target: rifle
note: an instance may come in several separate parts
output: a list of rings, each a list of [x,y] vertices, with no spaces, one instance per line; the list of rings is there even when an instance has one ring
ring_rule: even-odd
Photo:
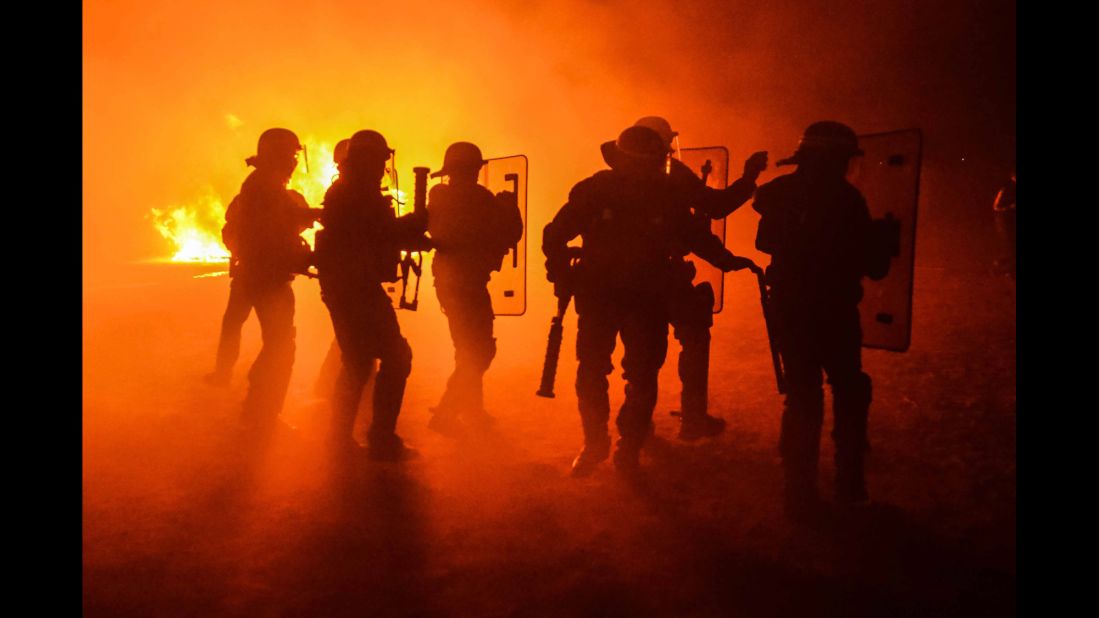
[[[557,314],[552,318],[548,339],[540,385],[536,395],[547,398],[555,398],[554,389],[561,344],[563,340],[563,321],[573,295],[568,288],[569,281],[566,280],[571,278],[571,273],[565,273],[566,281],[561,293],[558,297],[558,307]],[[581,249],[577,247],[567,247],[569,258],[569,272],[574,267],[573,262],[579,259]]]
[[[420,283],[422,276],[423,255],[419,247],[414,252],[413,247],[409,247],[403,254],[400,266],[402,286],[401,296],[399,300],[399,308],[416,311],[418,307],[418,299]],[[416,167],[412,170],[414,174],[414,203],[413,212],[420,215],[426,211],[427,183],[429,168],[425,167]],[[407,301],[407,292],[410,272],[416,276],[413,300]]]

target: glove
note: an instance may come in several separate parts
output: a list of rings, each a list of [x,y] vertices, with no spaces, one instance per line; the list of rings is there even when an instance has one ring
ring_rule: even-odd
[[[768,153],[765,151],[759,151],[751,155],[745,162],[743,176],[753,181],[755,181],[762,172],[767,168],[768,162]]]

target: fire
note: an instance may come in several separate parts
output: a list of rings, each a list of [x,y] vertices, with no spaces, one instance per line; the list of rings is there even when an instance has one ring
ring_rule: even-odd
[[[176,262],[205,263],[227,263],[231,255],[221,241],[221,229],[223,225],[226,206],[233,196],[220,196],[209,187],[203,195],[189,204],[171,207],[166,210],[152,208],[150,217],[156,230],[174,245],[174,252],[169,261]],[[307,149],[300,159],[289,186],[303,195],[310,206],[319,207],[325,192],[338,173],[333,157],[333,148],[327,143],[307,138],[304,142]],[[312,248],[316,232],[322,227],[316,222],[313,227],[304,231],[302,236]],[[239,123],[235,116],[229,115],[230,119]]]
[[[407,197],[407,193],[395,187],[390,187],[385,192],[389,194],[393,199],[394,206],[397,212],[397,217],[402,216],[411,212],[411,206],[408,205]]]
[[[203,196],[188,205],[173,207],[166,211],[150,209],[154,226],[160,234],[174,244],[175,252],[169,261],[199,263],[228,263],[230,254],[221,241],[221,228],[224,224],[225,206],[232,198],[217,195],[211,188]],[[289,186],[303,195],[310,207],[320,207],[327,189],[339,173],[333,158],[333,146],[310,137],[303,140],[306,150],[302,154]],[[400,215],[411,209],[406,193],[393,185],[393,177],[389,177],[385,191],[394,198],[394,205]],[[312,249],[316,232],[323,227],[317,221],[311,228],[304,231],[302,235]],[[240,120],[230,114],[226,121],[240,123]]]
[[[215,195],[208,193],[200,198],[195,204],[175,207],[165,212],[155,208],[151,209],[151,216],[154,226],[161,235],[172,242],[176,249],[171,259],[172,262],[228,263],[230,255],[220,239],[220,221],[224,221],[225,206],[223,201]]]

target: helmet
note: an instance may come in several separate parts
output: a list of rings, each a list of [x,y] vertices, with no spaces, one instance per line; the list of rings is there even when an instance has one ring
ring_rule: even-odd
[[[799,163],[804,154],[820,154],[846,158],[862,155],[864,151],[859,148],[857,136],[851,128],[841,123],[833,121],[820,121],[812,124],[806,129],[799,143],[798,149],[791,157],[775,162],[779,166]]]
[[[348,139],[341,139],[335,146],[333,152],[333,160],[335,164],[339,165],[346,159],[348,152],[350,140]]]
[[[304,149],[297,137],[292,131],[282,128],[273,128],[264,131],[258,139],[256,155],[245,159],[248,165],[255,166],[260,160],[269,160],[273,157],[278,157],[293,154]]]
[[[672,143],[675,137],[678,136],[678,132],[672,130],[669,122],[662,117],[656,116],[646,116],[636,121],[633,126],[645,127],[649,128],[656,132],[661,137],[670,152],[673,148]]]
[[[371,130],[363,130],[357,132],[350,138],[348,147],[347,158],[378,158],[387,159],[395,151],[389,147],[384,137],[378,132]]]
[[[485,163],[480,149],[474,144],[467,142],[457,142],[450,145],[445,152],[443,165],[441,169],[430,175],[432,178],[449,175],[457,168],[478,169]]]
[[[296,152],[302,150],[302,146],[296,135],[292,131],[282,128],[272,128],[263,132],[259,138],[257,145],[257,156],[261,158],[273,155],[280,155]]]
[[[618,168],[624,164],[637,163],[657,163],[664,160],[668,153],[661,136],[650,128],[638,126],[633,126],[624,130],[615,142],[607,142],[601,145],[601,151],[604,159],[611,168]]]

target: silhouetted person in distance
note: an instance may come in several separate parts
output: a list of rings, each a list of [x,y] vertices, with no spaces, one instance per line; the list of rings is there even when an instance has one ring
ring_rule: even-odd
[[[679,376],[682,384],[679,438],[691,440],[718,435],[725,427],[725,420],[708,414],[708,382],[710,347],[715,292],[709,282],[693,284],[696,273],[695,265],[686,258],[687,251],[683,251],[676,270],[675,287],[670,297],[669,312],[674,334],[681,346],[678,364]],[[735,211],[753,196],[759,174],[767,167],[767,152],[756,152],[745,161],[743,176],[722,190],[709,187],[683,162],[673,157],[668,160],[668,172],[671,180],[679,189],[684,206],[692,208],[697,216],[708,225],[709,219],[722,219]],[[649,115],[638,120],[634,125],[648,127],[660,135],[669,155],[676,151],[674,140],[677,135],[665,118]]]
[[[429,427],[444,434],[457,435],[463,432],[463,423],[483,426],[493,421],[483,408],[483,377],[496,354],[496,341],[493,335],[494,312],[487,286],[492,272],[500,270],[502,261],[510,249],[522,236],[523,224],[515,194],[502,191],[498,197],[477,182],[480,169],[485,163],[479,147],[469,142],[457,142],[447,147],[442,168],[430,176],[448,176],[448,183],[434,186],[427,197],[430,220],[428,229],[435,251],[432,264],[435,288],[441,306],[446,315],[454,347],[455,366],[439,404],[433,409]]]
[[[1013,169],[1010,179],[998,192],[994,201],[993,210],[996,229],[1002,244],[1003,255],[995,261],[995,266],[1008,275],[1014,280],[1016,276],[1016,215],[1017,211],[1016,196],[1016,173]]]
[[[222,228],[222,241],[230,253],[228,272],[230,280],[230,296],[222,319],[214,371],[204,376],[205,381],[211,385],[224,386],[230,383],[233,368],[239,357],[242,329],[253,309],[251,297],[243,289],[235,284],[234,279],[237,273],[238,256],[236,239],[232,228],[227,225]],[[240,206],[236,197],[228,205],[226,213],[236,212]]]
[[[333,401],[335,447],[341,450],[355,451],[358,447],[351,434],[363,389],[371,373],[375,359],[380,360],[373,395],[373,418],[368,434],[368,452],[373,459],[398,460],[412,454],[395,432],[412,357],[410,346],[401,334],[396,313],[382,283],[396,281],[401,249],[411,249],[422,241],[427,222],[425,216],[414,212],[397,219],[390,196],[382,194],[381,183],[392,150],[378,132],[365,130],[351,136],[348,152],[339,177],[326,192],[322,219],[323,229],[317,233],[316,259],[323,301],[329,309],[344,365]]]
[[[300,234],[311,225],[319,213],[319,209],[310,209],[300,193],[286,188],[302,147],[294,132],[275,127],[266,131],[259,137],[256,155],[247,159],[245,163],[256,168],[248,177],[227,210],[223,236],[233,256],[230,298],[224,319],[215,377],[227,376],[239,348],[240,326],[247,317],[249,307],[255,308],[262,330],[262,348],[248,374],[249,388],[243,407],[243,417],[246,423],[267,428],[274,426],[283,405],[291,374],[295,350],[295,331],[293,323],[295,301],[291,284],[295,273],[307,272],[311,257],[309,248]]]
[[[823,508],[817,490],[818,463],[823,414],[822,370],[827,374],[833,395],[835,459],[835,498],[840,505],[856,505],[869,501],[864,479],[864,458],[869,447],[867,435],[868,412],[871,401],[871,379],[861,368],[861,331],[858,305],[863,293],[860,280],[874,268],[871,217],[862,193],[845,179],[850,158],[861,154],[854,131],[839,122],[823,121],[808,126],[793,157],[778,164],[797,163],[797,169],[758,188],[753,207],[761,215],[756,240],[757,248],[773,257],[766,271],[777,341],[788,387],[781,427],[780,449],[784,464],[786,513],[795,519],[812,518]]]
[[[625,349],[622,364],[626,383],[625,400],[616,419],[620,437],[613,457],[617,470],[630,476],[638,472],[640,451],[649,431],[657,394],[657,379],[667,351],[668,297],[674,290],[680,250],[683,246],[726,270],[745,267],[748,262],[729,253],[706,226],[696,225],[665,170],[667,149],[660,136],[649,128],[635,126],[622,131],[616,142],[602,149],[610,170],[601,171],[572,187],[568,201],[544,229],[543,251],[547,257],[547,278],[555,284],[555,294],[574,293],[578,317],[576,388],[585,443],[572,468],[573,476],[588,476],[610,454],[608,376],[613,369],[611,357],[620,335]],[[571,267],[567,243],[578,236],[582,236],[582,256],[577,267]]]

